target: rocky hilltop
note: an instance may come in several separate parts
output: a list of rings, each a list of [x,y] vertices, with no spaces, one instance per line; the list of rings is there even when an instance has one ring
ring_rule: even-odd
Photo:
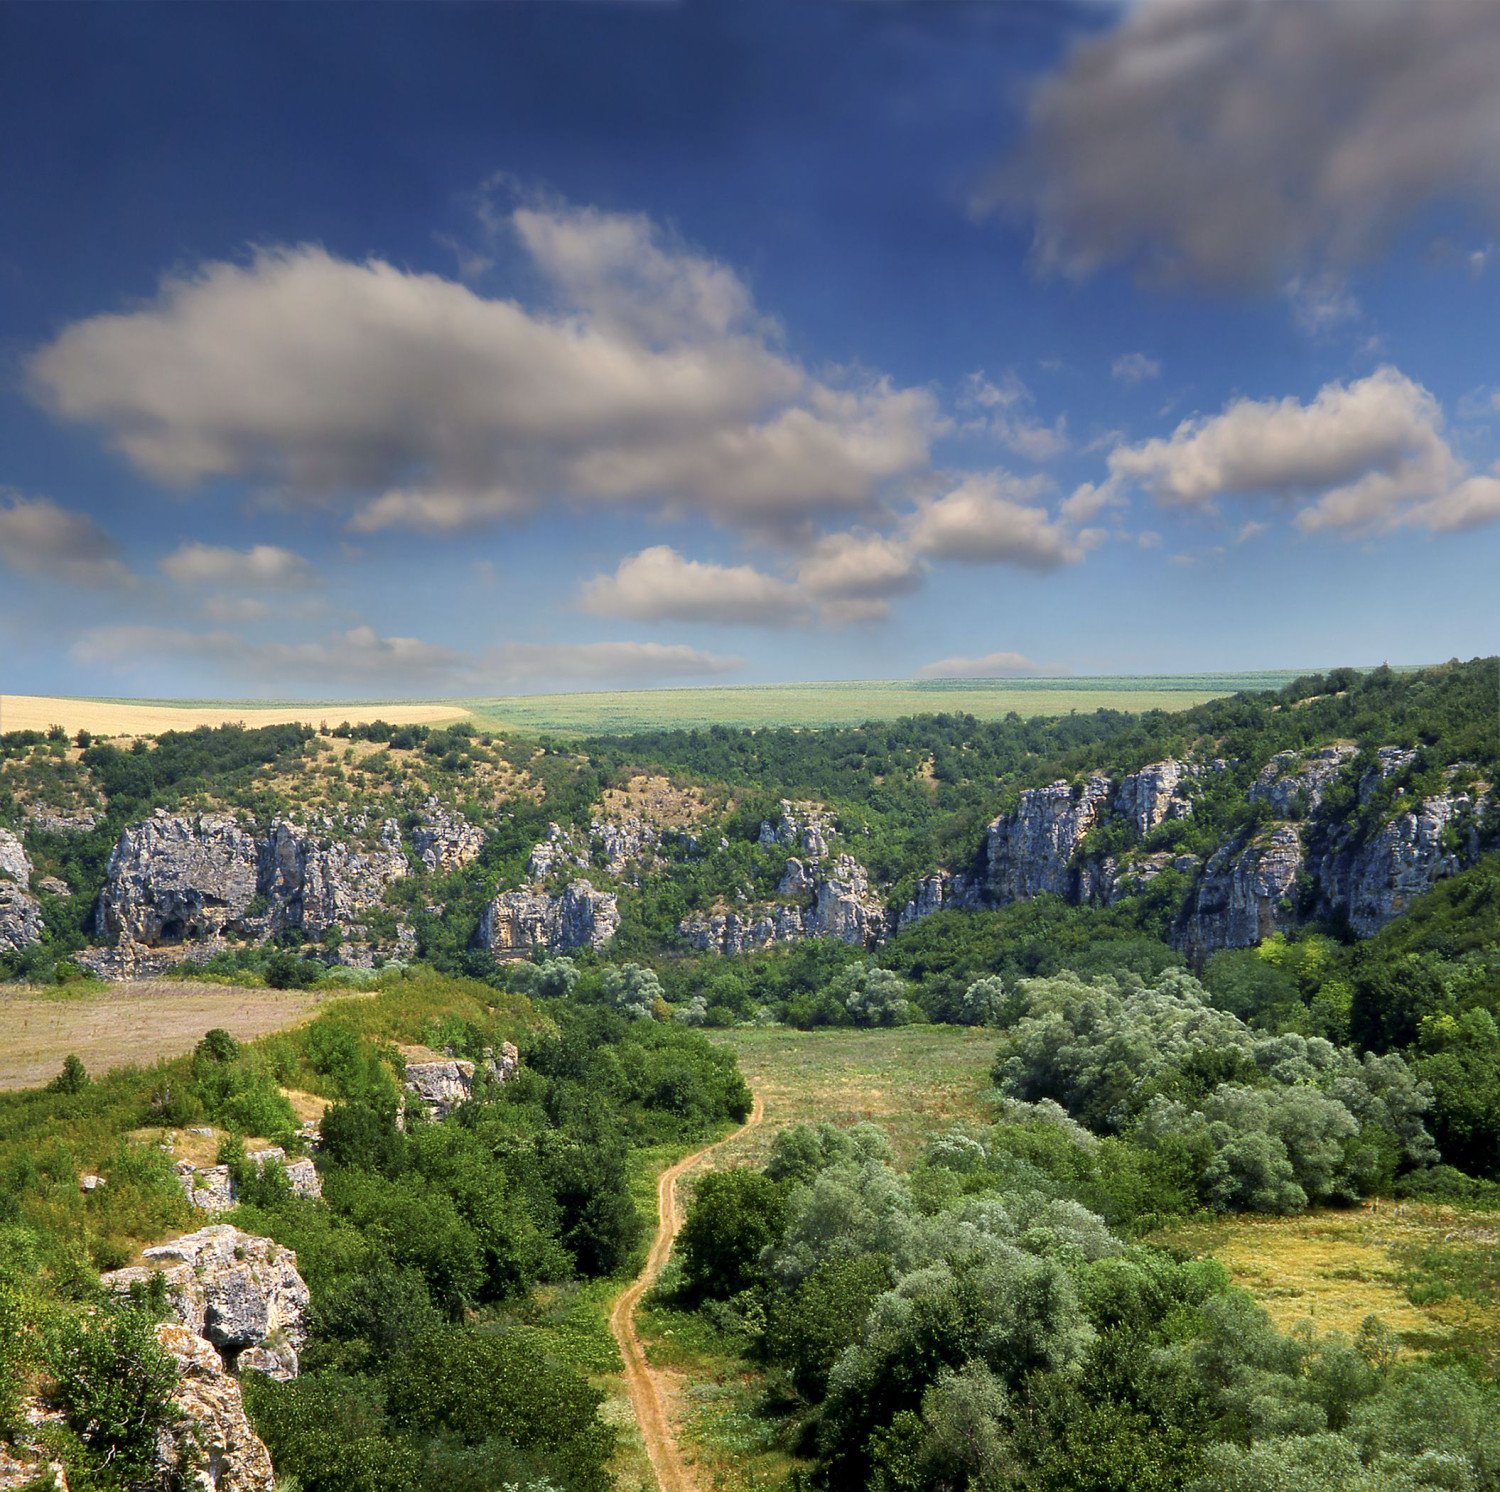
[[[117,817],[104,778],[44,753],[8,777],[0,761],[0,959],[28,950],[69,916],[93,945],[69,955],[106,977],[161,972],[177,962],[274,942],[359,967],[441,951],[452,963],[480,952],[502,959],[607,950],[620,935],[730,956],[817,938],[871,950],[936,911],[994,909],[1048,895],[1082,907],[1144,898],[1155,927],[1193,960],[1322,918],[1367,936],[1400,915],[1422,892],[1473,863],[1500,835],[1493,786],[1452,747],[1418,749],[1370,734],[1371,713],[1333,690],[1258,698],[1160,723],[1017,729],[999,749],[977,722],[908,722],[898,733],[835,733],[814,743],[645,741],[612,766],[554,745],[502,755],[454,737],[437,750],[372,742],[367,753],[306,741],[247,787],[194,764],[194,804]],[[1480,666],[1460,665],[1418,679],[1377,681],[1378,719],[1399,720],[1398,741],[1426,740],[1438,690],[1479,694]],[[735,803],[744,788],[704,788],[716,763],[760,788],[783,777],[817,779],[850,807],[793,795],[752,817]],[[950,804],[977,827],[959,837],[930,830],[932,805]],[[890,771],[907,752],[897,793],[861,776],[873,755]],[[1454,742],[1478,737],[1452,702],[1435,716]],[[641,767],[655,751],[680,757],[684,773]],[[1174,744],[1153,760],[1133,743],[1144,737]],[[965,843],[942,865],[922,844]],[[132,749],[110,768],[132,782],[120,763],[158,754]],[[538,784],[548,774],[567,783],[557,796]],[[1114,750],[1135,752],[1125,767],[1110,765]],[[1364,747],[1337,733],[1357,724]]]

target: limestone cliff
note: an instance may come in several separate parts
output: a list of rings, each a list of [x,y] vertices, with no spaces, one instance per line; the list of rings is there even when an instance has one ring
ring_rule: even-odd
[[[497,956],[526,956],[535,951],[558,952],[607,946],[619,926],[618,899],[615,894],[597,891],[588,880],[575,880],[557,894],[530,889],[502,892],[483,910],[477,934],[478,944]]]
[[[29,889],[32,866],[20,839],[9,830],[0,829],[0,952],[18,951],[38,941],[44,931],[40,905]]]

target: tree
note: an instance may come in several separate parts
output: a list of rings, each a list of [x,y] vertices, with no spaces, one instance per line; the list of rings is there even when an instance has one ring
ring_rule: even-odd
[[[758,1279],[760,1255],[767,1247],[779,1239],[785,1217],[785,1200],[781,1187],[764,1174],[745,1168],[737,1168],[708,1174],[698,1183],[678,1240],[685,1289],[693,1295],[727,1298],[751,1286]]]
[[[59,1094],[76,1094],[83,1091],[90,1083],[91,1079],[78,1055],[70,1053],[65,1059],[61,1070],[46,1086],[46,1091]]]

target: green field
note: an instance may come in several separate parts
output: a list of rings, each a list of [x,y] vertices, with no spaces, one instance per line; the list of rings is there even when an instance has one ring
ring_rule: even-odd
[[[1239,691],[1279,689],[1307,670],[1272,670],[1247,673],[1040,679],[839,681],[519,696],[462,701],[480,723],[518,731],[623,734],[645,729],[708,727],[847,726],[917,714],[968,713],[982,719],[1000,719],[1012,712],[1029,717],[1112,709],[1127,711],[1180,710]]]
[[[1015,713],[1028,718],[1110,709],[1132,712],[1182,710],[1231,693],[1279,689],[1311,669],[1276,669],[1234,673],[999,679],[849,680],[540,694],[456,699],[376,700],[40,699],[10,695],[0,707],[0,728],[42,728],[56,720],[71,732],[82,725],[99,734],[148,733],[232,720],[253,724],[289,719],[331,724],[384,718],[393,723],[438,723],[468,714],[480,727],[524,733],[623,734],[659,728],[848,726],[931,713],[966,713],[987,721]]]

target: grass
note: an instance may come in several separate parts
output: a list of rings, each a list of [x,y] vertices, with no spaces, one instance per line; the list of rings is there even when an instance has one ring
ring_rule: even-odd
[[[1282,1331],[1308,1320],[1319,1330],[1353,1334],[1367,1315],[1376,1315],[1401,1334],[1406,1351],[1458,1354],[1479,1362],[1493,1375],[1500,1366],[1500,1216],[1445,1205],[1381,1202],[1343,1211],[1321,1211],[1299,1217],[1227,1217],[1167,1229],[1149,1240],[1215,1257],[1228,1268],[1236,1283],[1250,1291]]]
[[[218,1027],[245,1041],[300,1023],[327,1001],[348,995],[221,986],[197,981],[154,980],[87,988],[75,994],[70,990],[8,988],[0,992],[0,1090],[35,1087],[54,1077],[68,1053],[76,1053],[92,1075],[131,1064],[145,1064],[190,1051],[207,1030]]]
[[[887,1131],[901,1165],[909,1164],[928,1137],[958,1124],[987,1122],[991,1114],[984,1098],[997,1045],[995,1033],[978,1028],[912,1026],[887,1030],[825,1029],[806,1031],[778,1027],[710,1033],[711,1038],[732,1048],[749,1085],[764,1097],[766,1122],[718,1155],[725,1164],[762,1165],[777,1129],[798,1123],[827,1121],[843,1127],[871,1120]]]
[[[136,736],[231,722],[264,725],[299,721],[317,725],[382,719],[392,724],[435,724],[467,718],[484,727],[527,733],[623,734],[646,729],[704,727],[720,724],[743,727],[809,727],[845,726],[928,713],[969,713],[981,719],[1091,712],[1103,708],[1126,711],[1181,710],[1233,692],[1280,688],[1306,670],[1267,670],[1241,673],[1005,679],[834,681],[548,694],[456,700],[402,701],[143,699],[0,695],[0,733],[60,725],[72,735],[82,728],[102,736]]]
[[[1045,679],[839,681],[556,694],[467,700],[463,702],[478,724],[526,733],[557,732],[620,734],[649,729],[705,727],[718,724],[740,727],[845,726],[926,713],[970,713],[981,719],[999,719],[1013,712],[1028,717],[1112,709],[1126,711],[1181,710],[1233,692],[1281,688],[1299,675],[1296,669],[1253,673]]]
[[[902,1165],[911,1160],[928,1137],[963,1122],[985,1122],[989,1116],[984,1096],[996,1045],[994,1033],[950,1027],[918,1026],[876,1031],[771,1028],[710,1032],[711,1039],[734,1050],[746,1080],[765,1102],[765,1121],[749,1134],[715,1152],[713,1165],[761,1165],[777,1130],[796,1123],[827,1121],[843,1126],[869,1120],[887,1129]],[[743,1342],[698,1312],[675,1309],[671,1302],[672,1265],[669,1261],[662,1289],[647,1297],[636,1323],[652,1364],[666,1379],[671,1412],[685,1454],[704,1492],[781,1492],[807,1463],[788,1453],[785,1430],[768,1398],[762,1375],[743,1361]],[[638,1481],[621,1479],[618,1486],[636,1492]],[[677,1154],[660,1156],[654,1175]]]

